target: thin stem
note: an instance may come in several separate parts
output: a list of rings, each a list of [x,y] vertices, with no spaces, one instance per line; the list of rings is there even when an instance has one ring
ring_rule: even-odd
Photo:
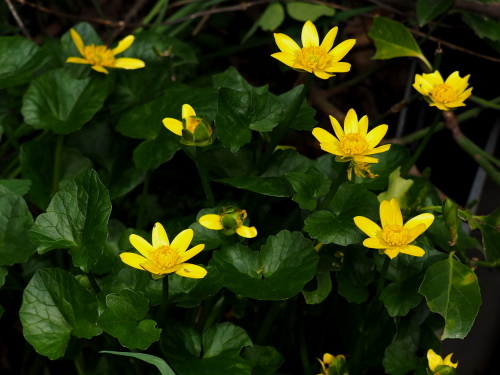
[[[202,186],[209,203],[210,207],[215,207],[215,200],[214,195],[211,188],[209,176],[208,171],[205,166],[202,157],[201,153],[198,149],[194,160],[201,180]]]
[[[474,95],[469,97],[469,100],[484,107],[500,110],[500,104],[494,101],[498,101],[499,98],[496,98],[490,101],[484,99]]]
[[[60,134],[58,136],[56,145],[54,161],[53,177],[52,190],[52,196],[56,194],[59,189],[59,184],[61,172],[62,154],[63,145],[64,141],[64,135]]]
[[[204,333],[209,327],[213,325],[213,324],[219,316],[225,300],[224,296],[221,296],[215,303],[208,314],[204,323],[203,326],[202,332]]]
[[[327,195],[319,205],[317,210],[322,210],[326,209],[335,195],[339,188],[341,184],[347,181],[347,171],[349,167],[350,162],[344,162],[341,169],[339,172],[338,178],[332,183],[329,193]]]
[[[415,152],[410,159],[401,170],[401,177],[405,177],[410,169],[415,163],[418,159],[424,150],[430,139],[432,135],[435,131],[439,122],[441,115],[441,111],[438,110],[435,116],[434,120],[427,133]]]
[[[255,339],[255,344],[260,345],[265,345],[265,339],[271,328],[275,320],[279,310],[282,303],[281,301],[272,301],[271,306],[268,311],[260,327]]]
[[[389,268],[391,259],[387,256],[388,257],[385,257],[383,265],[377,285],[376,293],[374,299],[377,300],[380,296],[384,287],[385,283],[386,276]]]
[[[146,201],[146,200],[148,193],[151,176],[152,172],[148,171],[146,174],[145,179],[143,183],[143,189],[141,195],[139,199],[140,199],[137,217],[136,222],[136,228],[143,228],[145,219]]]
[[[165,314],[167,309],[169,293],[169,277],[167,274],[166,276],[162,278],[162,298],[161,302],[160,307],[156,316],[156,320],[160,326],[163,326],[165,321]]]
[[[96,294],[99,294],[101,290],[92,272],[88,272],[87,275],[88,278],[91,285],[93,289]]]

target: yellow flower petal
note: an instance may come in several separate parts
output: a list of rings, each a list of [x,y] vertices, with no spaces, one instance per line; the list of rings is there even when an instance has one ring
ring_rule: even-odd
[[[444,81],[439,71],[435,71],[435,72],[429,74],[425,74],[425,73],[422,75],[424,79],[424,80],[428,81],[431,85],[435,87],[436,86],[444,83]]]
[[[198,279],[203,278],[207,274],[207,270],[197,265],[185,263],[183,263],[181,268],[175,272],[177,274],[181,276],[191,278]]]
[[[141,265],[143,269],[155,275],[162,275],[169,274],[175,272],[180,269],[183,265],[181,264],[177,264],[171,267],[167,268],[162,268],[158,266],[152,262],[148,262]]]
[[[393,211],[392,207],[389,201],[385,200],[381,202],[379,209],[380,217],[383,229],[387,226],[392,225],[393,225],[394,222]]]
[[[257,231],[255,227],[254,227],[241,226],[236,229],[236,233],[242,237],[247,238],[253,238],[257,236]]]
[[[154,226],[152,232],[152,244],[154,248],[157,248],[161,246],[169,246],[169,240],[166,232],[162,224],[157,222]]]
[[[357,227],[370,237],[375,238],[377,238],[380,232],[381,233],[382,232],[382,228],[371,220],[365,217],[361,216],[356,216],[355,218],[354,216],[354,221]]]
[[[383,138],[387,132],[388,128],[388,125],[383,124],[385,125],[380,125],[371,130],[366,136],[366,141],[367,141],[370,148],[374,148]]]
[[[402,247],[398,250],[402,253],[418,257],[423,257],[421,256],[425,255],[425,251],[421,248],[417,246],[411,245],[407,245]]]
[[[135,234],[132,234],[129,236],[129,240],[133,247],[137,250],[144,256],[147,258],[149,257],[149,253],[154,250],[153,246],[143,238]]]
[[[425,213],[417,216],[411,219],[404,224],[404,228],[408,230],[410,230],[417,226],[423,223],[426,229],[430,227],[434,220],[434,215],[429,213]]]
[[[389,150],[391,146],[390,144],[387,144],[379,147],[370,149],[364,152],[363,151],[363,155],[369,155],[376,154],[388,151]]]
[[[392,198],[390,202],[393,212],[393,218],[394,222],[393,223],[394,225],[403,226],[403,220],[400,206],[398,201],[396,198]]]
[[[170,118],[166,118],[162,120],[162,121],[165,127],[169,130],[175,134],[179,136],[182,136],[182,122],[176,119]]]
[[[198,254],[204,249],[205,245],[204,244],[200,244],[195,246],[189,250],[185,252],[179,257],[178,262],[179,263],[183,263]]]
[[[188,104],[184,104],[182,107],[182,119],[190,118],[191,117],[196,116],[195,110]]]
[[[341,150],[339,146],[332,143],[320,143],[320,145],[321,149],[325,151],[334,155],[342,156],[343,157],[347,155]]]
[[[120,68],[124,69],[131,70],[137,69],[145,67],[145,63],[141,60],[136,58],[127,58],[123,57],[125,58],[118,58],[114,60],[113,67],[116,68]]]
[[[86,64],[90,64],[86,59],[78,57],[71,57],[67,58],[66,62],[69,63]]]
[[[316,70],[314,68],[313,72],[316,77],[323,79],[328,79],[332,77],[333,75],[320,70]]]
[[[358,125],[358,133],[362,136],[366,138],[368,128],[369,120],[368,122],[368,117],[365,115],[359,120]]]
[[[384,249],[384,253],[389,256],[390,259],[392,259],[396,257],[399,253],[399,248],[389,248],[385,250]]]
[[[434,372],[437,367],[444,364],[441,356],[437,355],[432,349],[429,349],[427,353],[428,364],[430,369],[430,370]]]
[[[449,367],[457,368],[458,364],[458,361],[457,363],[453,363],[451,360],[453,353],[450,353],[443,361],[444,365],[451,366]]]
[[[72,29],[70,29],[70,35],[75,45],[82,56],[84,56],[84,48],[85,46],[83,41],[81,37],[76,30]]]
[[[358,133],[358,120],[357,115],[354,109],[350,109],[347,114],[344,121],[344,130],[345,134],[349,134],[354,133],[352,134]]]
[[[171,248],[177,250],[180,256],[181,255],[186,251],[190,244],[193,238],[194,233],[192,229],[187,229],[181,232],[175,237],[170,246]]]
[[[471,87],[459,95],[453,102],[453,103],[458,102],[462,102],[466,100],[471,94],[473,88]],[[448,103],[449,106],[452,103]]]
[[[334,136],[330,133],[323,129],[318,127],[317,127],[313,129],[312,134],[320,143],[326,142],[328,143],[332,143],[338,147],[339,145],[339,140]]]
[[[293,69],[295,69],[301,71],[305,71],[311,73],[314,71],[310,68],[306,66],[304,66],[297,62],[296,61],[293,65]]]
[[[329,117],[333,128],[336,135],[339,140],[345,135],[344,131],[340,124],[334,117],[330,115]]]
[[[379,162],[380,161],[376,158],[368,156],[362,155],[356,155],[352,156],[352,160],[353,160],[360,163],[368,163],[375,164]]]
[[[328,53],[328,55],[333,57],[334,60],[338,62],[339,61],[352,49],[356,42],[356,39],[348,39],[350,40],[346,40],[339,44],[333,49]]]
[[[304,25],[302,29],[301,39],[302,41],[303,48],[306,48],[312,46],[319,46],[319,38],[317,30],[315,26],[311,21],[307,21]]]
[[[281,62],[288,66],[293,67],[296,59],[297,58],[293,55],[288,53],[282,52],[279,52],[272,54],[271,57],[275,58]]]
[[[109,73],[107,69],[101,66],[93,65],[91,68],[96,71],[102,73],[108,74]]]
[[[128,265],[134,268],[142,270],[145,269],[140,265],[149,261],[145,258],[140,255],[133,253],[125,252],[120,254],[120,257],[123,262]]]
[[[332,364],[334,359],[335,359],[335,356],[334,356],[329,353],[325,353],[323,356],[323,363],[330,365]]]
[[[426,228],[424,224],[420,224],[418,225],[413,227],[408,233],[408,237],[406,242],[409,243],[413,242],[414,240],[426,230]]]
[[[200,225],[201,225],[209,229],[216,230],[222,230],[223,228],[220,215],[213,214],[209,214],[201,217],[200,217],[199,221]]]
[[[113,54],[116,55],[124,51],[130,47],[133,43],[135,39],[136,38],[132,35],[130,35],[119,41],[118,46],[113,49],[112,50]]]
[[[351,64],[346,62],[335,62],[329,67],[325,69],[326,72],[335,73],[340,73],[349,72],[351,68]]]
[[[284,34],[278,33],[274,33],[274,37],[277,45],[280,50],[285,53],[292,54],[292,55],[299,51],[301,49],[297,43],[291,38],[288,36]]]
[[[332,47],[334,43],[336,36],[338,32],[338,27],[336,26],[330,30],[324,38],[320,46],[326,53],[328,53]]]
[[[366,247],[376,249],[386,249],[390,246],[388,244],[377,238],[368,238],[363,241],[363,245]]]

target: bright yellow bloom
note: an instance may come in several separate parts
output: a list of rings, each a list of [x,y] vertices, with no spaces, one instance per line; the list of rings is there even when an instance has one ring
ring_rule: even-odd
[[[322,128],[317,127],[313,129],[312,134],[320,143],[320,147],[325,151],[335,155],[337,161],[344,162],[353,161],[357,163],[378,163],[378,159],[367,155],[377,154],[389,150],[390,146],[389,144],[374,148],[382,140],[388,129],[387,125],[379,125],[368,133],[368,119],[366,115],[358,121],[357,115],[353,108],[347,114],[344,123],[344,130],[337,120],[330,115],[330,118],[336,137]]]
[[[257,236],[257,231],[255,227],[248,227],[243,225],[243,221],[247,216],[247,212],[234,207],[222,207],[223,212],[219,215],[215,214],[208,214],[200,217],[199,222],[202,226],[212,230],[222,230],[224,234],[229,235],[236,233],[242,237],[249,238],[253,238]]]
[[[421,214],[409,220],[403,226],[403,220],[399,203],[395,197],[390,202],[385,200],[380,203],[380,216],[382,228],[368,218],[360,216],[354,217],[355,225],[371,238],[364,239],[363,245],[369,248],[378,249],[380,253],[384,253],[392,259],[401,253],[419,257],[423,256],[425,252],[422,248],[410,244],[421,234],[430,227],[434,219],[434,215],[427,213]]]
[[[182,107],[182,121],[172,118],[164,118],[162,121],[166,128],[175,134],[182,137],[181,143],[188,145],[201,146],[206,146],[212,143],[212,129],[206,118],[198,117],[192,107],[188,104],[184,104]]]
[[[472,87],[466,89],[468,85],[468,81],[470,74],[461,79],[458,70],[454,72],[444,81],[439,71],[432,72],[434,73],[420,75],[416,74],[413,86],[417,91],[425,97],[426,101],[430,103],[430,106],[435,106],[441,110],[447,111],[460,106],[465,106],[464,101],[471,95]]]
[[[131,35],[128,36],[119,42],[117,47],[110,49],[105,46],[97,46],[93,44],[91,45],[85,46],[81,37],[74,29],[70,29],[70,34],[73,41],[78,50],[83,57],[70,57],[65,61],[69,63],[86,64],[90,64],[92,69],[102,73],[108,74],[106,67],[111,68],[120,68],[129,70],[142,68],[145,67],[144,61],[134,58],[115,58],[116,55],[124,51],[130,47],[134,41],[135,37]]]
[[[272,54],[271,56],[298,71],[306,71],[313,74],[322,79],[327,79],[331,77],[336,73],[348,72],[352,66],[348,63],[339,61],[352,49],[357,40],[350,39],[343,42],[332,49],[334,41],[338,31],[338,27],[333,28],[327,33],[320,46],[318,33],[316,27],[311,21],[307,21],[304,25],[302,31],[302,48],[291,38],[285,34],[277,33],[274,34],[275,40],[281,52]]]
[[[187,251],[193,237],[193,229],[188,229],[183,231],[177,235],[171,243],[170,243],[164,228],[160,223],[156,223],[152,231],[152,245],[140,236],[133,234],[129,237],[130,242],[142,255],[126,252],[120,254],[121,260],[128,265],[135,268],[151,272],[154,279],[159,279],[171,273],[175,273],[181,276],[198,279],[203,277],[208,273],[205,269],[197,265],[184,263],[199,253],[204,249],[205,245],[201,243]]]
[[[432,349],[429,349],[427,353],[428,364],[431,371],[434,372],[438,369],[439,366],[448,366],[453,368],[457,368],[458,364],[458,362],[456,363],[452,363],[451,360],[453,353],[449,354],[444,360],[441,356],[436,354]]]
[[[325,353],[323,356],[323,360],[318,359],[322,367],[323,372],[316,375],[328,375],[332,374],[341,375],[347,374],[346,367],[346,361],[344,355],[340,355],[334,356],[329,353]]]

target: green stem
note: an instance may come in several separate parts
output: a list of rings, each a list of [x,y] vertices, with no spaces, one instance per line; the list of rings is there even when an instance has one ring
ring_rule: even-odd
[[[93,289],[96,294],[99,294],[101,290],[92,272],[88,272],[87,275],[88,278],[91,285]]]
[[[162,297],[161,304],[155,319],[158,323],[160,327],[163,327],[165,321],[165,317],[168,303],[169,291],[169,277],[167,274],[166,276],[162,278]]]
[[[387,276],[388,269],[390,265],[391,258],[387,256],[384,260],[383,266],[381,271],[379,280],[378,280],[376,292],[374,299],[374,300],[378,300],[381,294],[385,284],[386,274]]]
[[[474,95],[475,96],[470,96],[468,99],[471,101],[484,107],[500,110],[500,105],[494,101],[499,99],[497,98],[496,98],[491,101],[486,100],[482,98],[478,97]]]
[[[301,92],[298,96],[293,102],[290,106],[288,112],[285,113],[285,117],[283,119],[276,127],[271,134],[271,140],[268,145],[264,155],[260,163],[259,172],[260,174],[264,172],[273,153],[275,149],[278,145],[289,128],[292,122],[299,110],[308,92],[312,82],[313,74],[308,74],[307,77],[306,82]]]
[[[308,343],[306,335],[304,319],[303,313],[303,309],[300,309],[299,312],[300,316],[299,317],[299,327],[300,349],[300,354],[303,370],[303,375],[312,375],[311,365],[310,367],[308,348]]]
[[[136,228],[138,228],[142,229],[145,223],[144,224],[145,219],[146,201],[149,189],[149,187],[152,171],[148,171],[146,174],[145,179],[143,183],[143,189],[141,193],[137,217],[136,222]]]
[[[196,155],[194,160],[201,180],[202,186],[209,203],[210,207],[215,207],[215,200],[214,195],[211,188],[208,170],[207,170],[205,166],[200,152],[196,149]]]
[[[435,132],[441,116],[442,115],[440,109],[436,114],[432,124],[429,129],[427,133],[415,152],[410,159],[404,166],[401,170],[401,177],[405,177],[410,169],[415,163],[418,159],[424,150],[430,139],[433,133]]]
[[[53,175],[52,192],[52,196],[56,194],[58,192],[59,188],[59,184],[61,172],[62,162],[62,152],[64,140],[64,134],[59,134],[57,140],[55,152]]]
[[[351,162],[344,162],[340,171],[338,177],[332,184],[329,192],[322,202],[318,205],[318,210],[322,210],[326,209],[335,195],[339,188],[341,184],[347,181],[347,171],[349,167],[350,163]]]
[[[146,15],[141,23],[144,25],[149,24],[154,17],[163,9],[161,8],[167,8],[168,6],[169,0],[159,0],[153,7],[150,12]],[[133,34],[136,34],[142,31],[143,29],[144,28],[140,27],[133,31]],[[163,15],[164,13],[163,11],[161,14],[160,12],[160,18],[162,13]],[[157,23],[156,21],[155,24]]]
[[[208,314],[204,323],[203,326],[202,332],[204,333],[210,327],[211,327],[216,320],[220,315],[225,299],[222,295],[216,302],[211,309],[209,314]]]
[[[412,103],[414,101],[421,96],[419,93],[415,93],[406,100],[403,100],[399,102],[394,105],[387,111],[378,117],[374,120],[370,122],[370,127],[372,127],[381,123],[388,115],[398,113],[405,107]]]
[[[272,301],[271,306],[266,315],[260,327],[255,339],[255,345],[265,345],[265,339],[271,328],[275,320],[281,305],[281,301]]]

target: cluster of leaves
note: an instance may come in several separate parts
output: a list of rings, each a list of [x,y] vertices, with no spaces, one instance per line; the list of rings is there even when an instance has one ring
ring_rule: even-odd
[[[438,212],[442,204],[433,186],[424,177],[399,178],[398,169],[410,159],[405,146],[393,145],[372,169],[377,178],[341,183],[327,208],[318,205],[345,172],[332,155],[310,158],[293,149],[276,150],[267,161],[264,155],[267,142],[290,111],[298,109],[289,129],[307,135],[316,124],[314,109],[300,101],[303,84],[276,96],[267,86],[253,87],[232,67],[196,84],[190,79],[198,56],[188,44],[154,30],[138,32],[135,42],[122,56],[143,59],[147,68],[132,71],[112,70],[108,77],[90,70],[88,66],[65,64],[65,58],[79,54],[68,33],[41,46],[20,36],[0,37],[0,134],[4,137],[0,150],[3,165],[0,187],[0,286],[22,286],[22,305],[11,313],[19,315],[25,340],[43,357],[73,359],[81,373],[101,374],[122,371],[132,373],[127,359],[98,354],[99,350],[152,363],[162,374],[218,374],[251,375],[276,373],[284,361],[310,368],[315,358],[333,349],[346,354],[352,375],[369,368],[395,375],[426,371],[426,359],[419,356],[422,350],[439,349],[441,339],[466,337],[482,304],[478,281],[470,263],[456,257],[454,253],[481,246],[456,225],[458,214],[482,231],[487,262],[500,261],[499,211],[486,217],[455,210],[453,215],[438,215],[433,225],[417,244],[427,251],[421,259],[400,253],[383,273],[384,256],[361,245],[365,235],[353,224],[355,215],[378,221],[379,201],[396,197],[405,203],[405,217],[415,216],[424,207],[434,206]],[[169,274],[168,284],[153,280],[149,273],[128,267],[120,261],[119,253],[134,251],[127,237],[134,233],[146,238],[153,222],[162,221],[170,237],[188,227],[194,230],[193,244],[205,244],[205,251],[196,258],[208,271],[207,277],[197,280]],[[180,145],[179,137],[162,127],[164,117],[181,118],[181,107],[186,102],[216,125],[216,142],[202,149]],[[370,31],[380,59],[411,55],[431,66],[404,25],[379,16]],[[246,210],[259,233],[256,239],[246,240],[202,227],[196,220],[229,204]],[[298,2],[271,3],[245,38],[249,38],[258,26],[272,31],[282,23],[286,12],[301,21],[334,14],[332,8]],[[429,22],[454,2],[418,2],[417,15],[420,24]],[[206,203],[192,158],[208,171],[217,201],[214,207]],[[73,26],[87,44],[104,44],[89,23]],[[12,295],[2,288],[0,314],[12,307],[4,302]],[[319,340],[305,332],[305,327],[317,332],[330,328],[336,339],[326,330]],[[82,357],[90,345],[92,360],[81,369]],[[464,19],[475,28],[479,21],[464,13]],[[167,297],[167,313],[159,307]]]

